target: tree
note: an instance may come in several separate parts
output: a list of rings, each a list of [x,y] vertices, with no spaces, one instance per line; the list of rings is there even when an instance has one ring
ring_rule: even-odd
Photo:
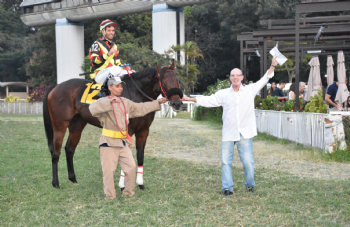
[[[286,72],[288,76],[288,82],[291,83],[293,82],[293,78],[295,78],[295,59],[293,58],[289,58],[284,64],[283,66],[278,65],[275,69],[275,72]],[[311,55],[305,55],[302,62],[300,62],[300,66],[299,81],[308,81],[308,74],[307,72],[309,69],[308,63],[312,57]],[[287,76],[284,74],[282,74],[278,73],[280,74],[276,76],[275,80],[285,80],[283,79]],[[270,57],[270,61],[272,58],[273,57]]]
[[[194,60],[199,57],[204,58],[204,57],[196,43],[192,41],[189,41],[182,45],[173,46],[169,49],[168,53],[173,53],[177,54],[178,50],[184,52],[185,56],[185,81],[187,89],[188,94],[190,94],[190,88],[193,87],[193,89],[197,80],[197,76],[200,72],[197,65],[195,63],[194,65]]]
[[[2,5],[6,11],[7,10],[12,9],[16,11],[20,11],[20,7],[19,7],[22,2],[22,0],[0,0],[0,5]]]
[[[225,79],[228,72],[235,67],[239,67],[240,63],[239,55],[240,49],[239,43],[236,39],[237,35],[242,32],[249,32],[261,28],[258,20],[269,19],[286,19],[295,17],[295,4],[300,2],[296,0],[288,1],[284,0],[268,1],[254,1],[244,0],[240,1],[230,0],[219,0],[215,2],[185,8],[186,24],[186,39],[195,41],[199,47],[203,52],[205,59],[201,59],[197,61],[200,71],[199,82],[200,88],[203,92],[209,84],[215,83],[217,79]],[[248,63],[250,74],[249,80],[257,81],[260,77],[259,58],[253,58]]]
[[[57,71],[56,56],[55,33],[55,26],[48,26],[43,28],[37,33],[26,38],[26,49],[30,57],[26,65],[26,70],[30,78],[29,82],[32,87],[35,87],[41,85],[51,85],[57,83]]]
[[[24,25],[20,19],[20,12],[14,11],[10,4],[15,3],[11,1],[1,1],[0,4],[0,81],[26,81],[28,78],[25,71],[26,53],[24,49],[24,43],[23,41],[29,29],[26,25]],[[6,5],[6,8],[3,6]]]
[[[108,18],[117,23],[115,42],[118,46],[118,48],[120,44],[134,44],[147,47],[152,50],[152,33],[150,32],[152,29],[152,20],[151,13],[146,13],[136,14],[112,18]],[[99,30],[99,24],[103,21],[100,19],[88,21],[84,23],[84,31],[85,53],[87,56],[89,49],[94,41],[102,36]]]

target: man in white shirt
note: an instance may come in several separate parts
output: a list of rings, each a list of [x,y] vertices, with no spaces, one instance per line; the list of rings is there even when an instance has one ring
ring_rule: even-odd
[[[254,176],[254,165],[252,143],[252,138],[257,135],[257,131],[254,107],[254,99],[257,93],[267,84],[268,80],[274,76],[274,70],[277,65],[276,57],[274,57],[270,68],[266,74],[261,79],[255,83],[244,86],[241,83],[244,77],[241,70],[237,68],[233,69],[230,74],[230,80],[233,85],[229,88],[221,90],[210,96],[193,98],[185,97],[185,101],[195,101],[197,106],[210,107],[223,107],[223,115],[222,144],[221,148],[222,170],[222,180],[224,195],[227,196],[233,194],[232,166],[235,143],[237,146],[241,162],[242,162],[246,180],[244,184],[247,191],[253,193],[255,185]]]

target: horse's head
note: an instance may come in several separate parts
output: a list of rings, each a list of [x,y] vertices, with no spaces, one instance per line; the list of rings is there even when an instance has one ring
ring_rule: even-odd
[[[163,96],[166,96],[170,102],[170,105],[176,110],[174,111],[179,111],[182,104],[181,100],[183,96],[183,92],[180,88],[179,78],[177,76],[174,71],[175,67],[175,60],[173,60],[172,66],[168,67],[166,66],[160,69],[156,63],[155,67],[158,73],[159,83],[160,88]]]

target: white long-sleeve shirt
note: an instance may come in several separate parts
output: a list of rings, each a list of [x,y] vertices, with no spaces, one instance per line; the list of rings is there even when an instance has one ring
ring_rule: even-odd
[[[267,84],[268,80],[274,76],[274,73],[267,75],[267,72],[260,80],[253,84],[248,85],[244,86],[242,84],[236,93],[232,87],[221,90],[210,96],[196,97],[197,101],[196,105],[206,107],[216,107],[223,106],[223,114],[222,118],[223,122],[222,135],[222,141],[240,141],[240,135],[241,133],[244,139],[248,139],[252,138],[257,135],[257,131],[255,115],[254,108],[254,99],[257,93]]]

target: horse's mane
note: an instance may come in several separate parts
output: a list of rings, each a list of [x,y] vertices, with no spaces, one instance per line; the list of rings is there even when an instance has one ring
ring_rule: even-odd
[[[130,74],[133,80],[135,81],[144,80],[146,79],[151,80],[153,76],[157,75],[157,73],[156,69],[152,67],[153,68],[147,68],[135,73]],[[132,83],[130,78],[129,75],[124,75],[123,79],[122,80],[126,83],[128,84],[129,82]]]
[[[157,75],[157,70],[154,68],[147,68],[138,72],[130,74],[133,80],[132,82],[131,79],[129,75],[124,75],[122,79],[126,84],[124,85],[124,89],[122,95],[123,96],[137,102],[146,101],[150,101],[142,95],[138,90],[137,87],[145,92],[147,93],[147,89],[149,91],[148,92],[153,90],[153,85],[154,85],[158,82]],[[137,86],[136,88],[135,83]],[[150,95],[152,94],[147,94]]]

